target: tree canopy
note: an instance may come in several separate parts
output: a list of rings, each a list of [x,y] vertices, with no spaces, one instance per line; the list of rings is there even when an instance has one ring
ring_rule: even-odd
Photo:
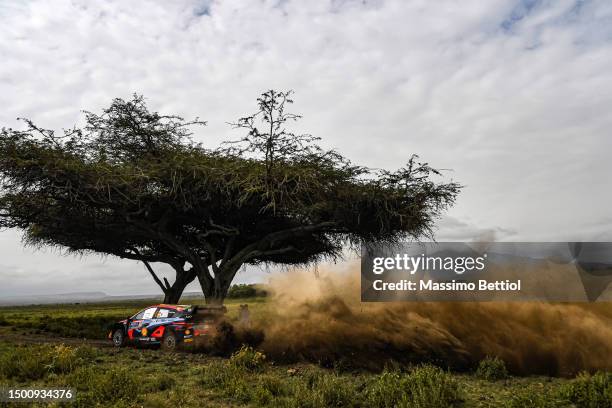
[[[431,236],[435,220],[455,199],[461,187],[456,182],[435,182],[440,172],[412,156],[405,167],[396,171],[374,170],[355,165],[338,153],[319,148],[316,137],[292,133],[287,126],[300,117],[286,110],[293,103],[290,92],[267,91],[257,99],[257,113],[237,120],[232,126],[247,133],[241,138],[212,150],[192,141],[190,129],[205,122],[150,112],[141,96],[136,95],[130,100],[115,99],[101,114],[85,113],[86,126],[57,133],[37,126],[27,119],[25,130],[3,129],[0,138],[0,227],[22,229],[29,244],[55,246],[78,252],[95,252],[143,261],[172,301],[177,301],[186,285],[197,277],[207,302],[222,303],[238,270],[245,264],[305,264],[339,256],[346,245],[357,246],[363,243],[390,243]],[[166,262],[177,271],[176,283],[161,282],[152,271],[148,262]]]

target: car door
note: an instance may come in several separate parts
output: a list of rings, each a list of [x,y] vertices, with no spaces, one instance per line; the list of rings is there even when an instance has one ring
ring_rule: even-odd
[[[147,330],[149,336],[153,337],[157,339],[162,337],[165,331],[165,326],[173,322],[173,317],[176,311],[168,308],[160,307],[155,313],[153,319],[149,325],[149,330]]]
[[[176,311],[171,309],[165,308],[159,308],[156,313],[155,315],[157,324],[161,324],[166,323],[171,321]]]
[[[153,318],[156,311],[158,307],[149,307],[140,312],[131,320],[130,325],[130,329],[128,333],[129,338],[137,338],[148,337],[148,326],[153,322]]]
[[[156,307],[152,307],[147,309],[146,309],[144,314],[143,317],[142,324],[140,332],[141,337],[149,337],[150,335],[149,326],[150,326],[154,323],[155,319],[154,317],[156,312],[158,308]]]

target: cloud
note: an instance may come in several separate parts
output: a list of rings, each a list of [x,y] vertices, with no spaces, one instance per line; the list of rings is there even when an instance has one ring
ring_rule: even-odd
[[[410,1],[182,1],[7,1],[0,2],[0,125],[17,127],[16,117],[25,115],[44,127],[69,127],[80,120],[80,109],[100,110],[115,97],[128,97],[133,92],[144,93],[153,109],[208,120],[210,125],[198,131],[197,138],[210,146],[236,135],[225,123],[254,110],[254,98],[266,88],[296,89],[295,110],[305,116],[297,128],[322,137],[324,145],[338,149],[359,164],[384,168],[400,167],[414,152],[436,167],[454,169],[447,175],[467,186],[448,216],[469,223],[445,234],[450,237],[490,228],[516,232],[512,240],[594,239],[607,233],[593,227],[609,215],[612,140],[609,136],[612,118],[608,111],[612,101],[612,3],[595,1]],[[31,270],[34,278],[41,266],[31,259],[6,254],[3,263]],[[99,261],[87,258],[74,263],[74,268]],[[48,255],[47,262],[63,264],[57,256]]]

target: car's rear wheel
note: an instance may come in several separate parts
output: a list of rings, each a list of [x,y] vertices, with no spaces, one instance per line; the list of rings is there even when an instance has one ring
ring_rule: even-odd
[[[161,345],[164,350],[169,351],[173,351],[177,349],[178,344],[178,340],[175,334],[171,332],[167,332],[164,336],[162,340],[162,344]]]
[[[118,329],[113,332],[112,339],[113,345],[116,347],[123,347],[125,344],[125,336],[123,330],[119,329]]]

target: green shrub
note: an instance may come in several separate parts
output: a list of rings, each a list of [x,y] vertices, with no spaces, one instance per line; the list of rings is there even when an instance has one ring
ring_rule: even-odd
[[[67,379],[68,384],[77,389],[77,406],[81,406],[85,407],[94,406],[98,403],[107,406],[120,401],[134,401],[139,394],[145,390],[139,386],[134,374],[127,369],[123,368],[110,368],[102,370],[94,366],[88,366],[86,367],[81,367],[73,372]]]
[[[6,351],[0,357],[0,376],[4,378],[17,380],[18,381],[37,380],[46,376],[49,372],[47,365],[49,362],[49,358],[40,348],[34,347],[29,348],[23,347],[19,347]]]
[[[247,298],[260,297],[264,297],[268,296],[268,292],[259,285],[255,284],[236,284],[231,286],[228,292],[227,298],[234,299]]]
[[[461,399],[458,384],[448,373],[437,367],[429,365],[422,365],[414,369],[408,374],[403,374],[398,371],[386,371],[376,377],[368,384],[365,392],[366,396],[367,406],[385,408],[396,407],[435,408],[452,406]]]
[[[76,352],[75,357],[82,363],[93,362],[98,360],[102,355],[101,351],[97,348],[93,346],[87,345],[81,345],[76,348]]]
[[[92,366],[88,366],[84,367],[81,367],[70,374],[67,378],[67,383],[72,387],[76,388],[77,391],[85,392],[89,390],[91,384],[96,381],[95,378],[97,375],[97,368]]]
[[[265,390],[275,397],[286,393],[286,385],[283,380],[276,376],[270,375],[258,375],[258,381],[257,386]]]
[[[83,346],[77,348],[61,344],[54,346],[49,345],[39,346],[15,347],[4,352],[0,357],[0,377],[19,380],[20,381],[44,379],[48,374],[65,374],[71,372],[80,366],[89,363],[96,356],[98,352],[89,346]]]
[[[115,401],[121,399],[133,399],[134,395],[137,395],[139,390],[138,383],[135,378],[134,374],[127,369],[107,370],[103,375],[98,376],[97,380],[90,388],[93,394],[101,401]]]
[[[249,372],[241,368],[228,365],[217,389],[223,397],[231,398],[232,400],[242,404],[254,404],[257,406],[273,405],[274,398],[276,397],[275,393],[279,391],[279,386],[271,381],[264,380],[263,382],[256,377],[254,378],[250,376]]]
[[[264,367],[266,358],[265,354],[255,350],[249,346],[242,346],[238,351],[231,355],[230,360],[230,364],[239,367],[249,370],[260,370]]]
[[[393,408],[402,401],[404,393],[403,384],[404,379],[402,375],[399,371],[389,371],[385,370],[381,375],[375,377],[368,385],[366,392],[366,399],[369,405],[373,407],[386,408]]]
[[[199,379],[199,383],[206,388],[215,390],[221,393],[222,396],[231,398],[243,402],[248,402],[251,398],[252,385],[247,383],[247,379],[248,371],[242,367],[237,365],[220,361],[216,361],[207,365],[203,370]]]
[[[313,386],[312,391],[315,403],[319,406],[324,407],[349,407],[356,406],[358,402],[358,393],[354,384],[348,379],[331,374],[323,374]]]
[[[504,361],[497,357],[491,357],[489,356],[482,360],[481,360],[476,371],[476,376],[482,379],[490,381],[494,381],[508,378],[508,372]]]
[[[340,376],[335,373],[330,373],[317,369],[305,370],[301,375],[296,375],[287,381],[290,398],[280,398],[275,400],[275,405],[292,407],[313,408],[340,407],[358,407],[363,406],[361,393],[357,383],[351,380],[353,378]]]
[[[278,377],[271,375],[262,374],[257,376],[257,382],[254,388],[253,397],[254,401],[257,406],[275,405],[274,403],[277,398],[288,395],[291,393],[285,381]]]
[[[228,291],[227,298],[235,299],[236,298],[248,298],[257,296],[257,290],[255,286],[251,284],[236,284],[232,285]]]
[[[81,362],[77,354],[77,349],[61,344],[54,347],[49,354],[50,360],[46,366],[51,372],[58,373],[68,373],[74,370]]]
[[[282,377],[275,373],[255,372],[244,365],[230,362],[217,361],[209,364],[198,373],[200,385],[236,403],[258,406],[316,408],[339,407],[379,407],[432,408],[449,407],[460,400],[460,395],[456,381],[448,374],[439,368],[431,366],[419,366],[406,375],[397,371],[385,372],[371,381],[367,381],[361,376],[348,376],[316,369],[307,369],[289,377]]]
[[[406,381],[408,398],[409,403],[405,406],[412,407],[444,407],[451,406],[461,399],[458,384],[448,373],[437,367],[429,365],[424,365],[414,369],[407,377]]]
[[[237,365],[232,363],[214,362],[205,367],[201,373],[200,382],[205,388],[214,390],[235,402],[257,406],[284,407],[309,407],[316,408],[361,406],[357,402],[360,397],[359,392],[351,379],[317,371],[300,376],[289,378],[284,378],[277,375],[258,372],[248,369],[243,365]]]
[[[561,393],[565,398],[579,408],[612,408],[612,373],[598,372],[592,375],[588,373],[584,372],[578,375],[573,381],[563,387]]]

